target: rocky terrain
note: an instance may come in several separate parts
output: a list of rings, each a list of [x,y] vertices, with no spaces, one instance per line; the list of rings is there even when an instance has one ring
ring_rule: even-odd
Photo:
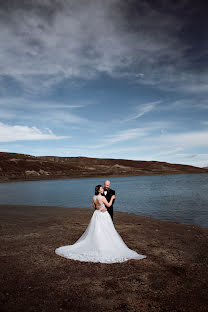
[[[132,249],[148,257],[141,260],[130,260],[123,263],[107,264],[82,262],[66,259],[55,254],[55,249],[61,246],[73,244],[85,230],[93,213],[92,209],[84,209],[63,207],[13,206],[0,205],[1,230],[0,241],[1,246],[0,255],[1,260],[0,279],[0,311],[5,312],[79,312],[201,312],[208,311],[207,285],[208,281],[208,228],[190,225],[185,225],[175,222],[168,222],[148,217],[118,212],[115,212],[114,219],[115,226],[127,245]]]
[[[108,176],[129,176],[152,175],[169,174],[192,173],[199,173],[208,172],[208,169],[195,167],[187,165],[176,164],[172,164],[164,162],[152,161],[138,161],[118,159],[104,159],[81,157],[66,157],[44,156],[35,157],[37,156],[13,153],[0,152],[0,182],[30,180],[52,179],[65,178],[87,177]]]

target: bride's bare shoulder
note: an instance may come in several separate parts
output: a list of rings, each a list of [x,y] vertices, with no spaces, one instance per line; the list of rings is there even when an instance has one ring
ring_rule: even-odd
[[[106,201],[106,200],[105,196],[101,196],[101,198],[102,202]]]

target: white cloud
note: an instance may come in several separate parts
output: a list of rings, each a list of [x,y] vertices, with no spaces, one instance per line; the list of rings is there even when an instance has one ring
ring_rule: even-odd
[[[52,101],[31,100],[22,98],[0,98],[0,120],[5,119],[11,120],[23,124],[30,122],[35,123],[42,122],[44,125],[46,121],[50,125],[69,125],[74,124],[78,125],[88,124],[88,119],[82,117],[77,113],[73,113],[71,112],[85,107],[89,105],[93,105],[95,103],[87,100],[83,101],[64,103]]]
[[[160,101],[153,101],[155,102],[151,102],[143,104],[138,105],[135,109],[135,113],[128,117],[123,121],[129,121],[142,117],[143,115],[152,111],[155,110],[156,105],[162,102]]]
[[[207,160],[200,159],[198,160],[191,161],[189,160],[184,161],[182,160],[178,161],[175,163],[185,164],[197,167],[208,167],[208,158]]]
[[[34,127],[23,126],[17,125],[13,125],[13,126],[0,122],[0,142],[9,142],[23,140],[30,140],[28,141],[35,140],[51,140],[58,139],[71,138],[68,136],[56,136],[50,129],[46,128],[46,129],[41,131],[41,130],[34,126]]]
[[[64,111],[53,111],[55,112],[51,112],[45,113],[47,112],[42,113],[41,120],[47,120],[52,122],[53,123],[62,123],[83,125],[83,123],[88,123],[88,120],[76,114],[69,113]]]
[[[107,143],[111,143],[111,144],[123,141],[131,140],[136,138],[138,137],[142,137],[147,135],[147,133],[145,129],[139,128],[133,128],[135,129],[131,129],[123,130],[111,135],[108,135],[104,136],[104,141]]]
[[[180,151],[183,151],[185,149],[180,147],[179,147],[171,150],[164,150],[158,153],[157,155],[173,155],[171,154],[176,155],[178,154],[174,154]]]
[[[170,146],[174,146],[174,145],[182,147],[180,148],[195,147],[208,147],[208,131],[204,130],[200,130],[202,131],[193,131],[182,133],[168,134],[162,135],[159,137],[153,139],[154,142],[157,142],[162,145]]]
[[[184,153],[180,153],[175,155],[177,157],[192,158],[199,158],[197,157],[204,159],[208,159],[208,154],[206,153],[200,153],[194,154],[186,153],[182,154]]]
[[[50,108],[51,110],[56,109],[60,109],[65,108],[70,110],[71,109],[77,109],[85,107],[91,105],[95,104],[93,101],[87,100],[71,101],[69,98],[67,101],[61,102],[51,100],[47,100],[37,99],[38,100],[33,99],[29,99],[21,97],[1,97],[0,100],[0,107],[2,107],[7,108],[8,106],[11,108],[27,108],[27,107],[35,109],[45,109]]]
[[[207,110],[208,108],[208,101],[206,97],[203,97],[203,98],[199,96],[200,97],[193,97],[183,98],[170,102],[168,102],[168,105],[162,105],[159,107],[163,110],[176,110],[174,111],[186,109],[191,110],[198,110],[196,111],[203,110]]]

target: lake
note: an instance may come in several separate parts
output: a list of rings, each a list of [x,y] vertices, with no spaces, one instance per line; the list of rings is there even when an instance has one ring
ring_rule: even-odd
[[[201,174],[188,174],[168,175],[129,177],[116,177],[110,178],[111,182],[111,188],[116,191],[116,199],[114,205],[114,210],[126,212],[156,218],[167,221],[176,221],[185,224],[194,224],[208,227],[208,173]],[[5,204],[57,206],[88,208],[92,207],[91,201],[94,194],[94,187],[98,184],[102,184],[106,178],[100,178],[66,179],[61,180],[33,181],[18,182],[0,183],[0,204]]]

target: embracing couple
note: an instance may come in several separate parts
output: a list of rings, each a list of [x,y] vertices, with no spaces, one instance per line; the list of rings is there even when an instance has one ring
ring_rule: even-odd
[[[110,263],[123,262],[132,259],[141,259],[146,258],[146,256],[138,253],[127,246],[115,228],[113,222],[113,205],[115,198],[115,191],[110,188],[110,181],[106,180],[104,183],[104,189],[101,184],[100,184],[95,187],[95,194],[92,199],[92,205],[95,210],[93,214],[86,230],[76,242],[72,245],[63,246],[56,248],[55,253],[65,258],[87,262],[93,262]]]
[[[102,202],[105,206],[106,207],[102,209],[101,212],[105,212],[107,210],[111,217],[111,218],[113,222],[113,204],[115,200],[115,191],[110,188],[110,181],[108,180],[107,179],[104,183],[104,188],[103,190],[102,185],[99,185],[97,186],[100,190],[102,197],[103,195]],[[99,201],[96,197],[96,203],[93,196],[92,205],[93,203],[93,208],[98,209],[99,209],[100,205]],[[97,190],[97,194],[94,195],[98,195],[98,191]]]

